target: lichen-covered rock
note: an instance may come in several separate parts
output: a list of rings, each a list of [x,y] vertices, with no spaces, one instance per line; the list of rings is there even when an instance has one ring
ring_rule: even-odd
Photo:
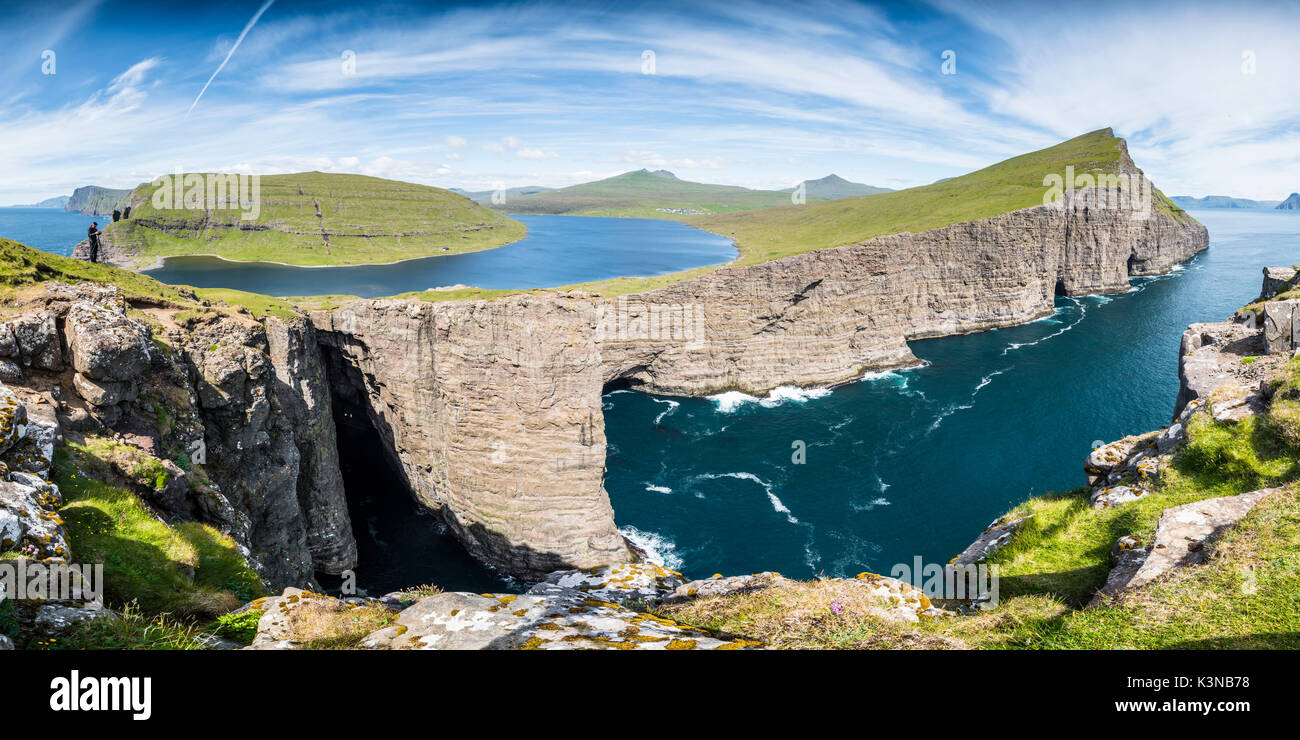
[[[546,582],[586,593],[592,598],[621,604],[638,603],[649,604],[660,600],[685,583],[681,574],[653,563],[631,563],[615,566],[609,566],[579,570],[559,571],[548,576]]]
[[[24,376],[21,368],[16,364],[8,360],[0,359],[0,382],[4,382],[8,383],[21,381]]]
[[[116,615],[99,601],[89,602],[52,602],[37,607],[33,621],[33,629],[26,635],[29,640],[39,640],[60,635],[76,625],[88,621],[110,618]]]
[[[256,635],[250,649],[259,650],[298,649],[305,637],[316,637],[321,624],[330,622],[329,617],[337,615],[346,619],[346,614],[369,602],[363,601],[346,601],[302,589],[290,587],[285,589],[280,596],[260,599],[245,607],[265,610],[259,621]]]
[[[1094,489],[1090,496],[1090,504],[1095,508],[1110,508],[1137,500],[1147,495],[1149,491],[1141,487],[1119,485],[1121,486],[1106,487]]]
[[[17,551],[35,559],[52,559],[65,561],[72,555],[63,521],[58,512],[62,502],[57,487],[38,478],[11,474],[12,480],[0,480],[0,551]]]
[[[763,573],[728,577],[723,577],[719,574],[711,578],[692,581],[681,585],[674,592],[663,599],[663,603],[667,605],[680,604],[693,599],[750,592],[769,588],[787,581],[775,572],[768,571]]]
[[[379,630],[363,640],[360,646],[371,649],[419,649],[442,650],[517,649],[567,650],[572,649],[673,650],[739,649],[759,646],[754,641],[717,639],[703,632],[660,617],[633,611],[614,603],[594,598],[581,591],[550,583],[540,583],[523,595],[478,595],[459,592],[438,594],[424,599],[399,614],[395,625]]]
[[[14,320],[11,325],[18,346],[20,360],[24,366],[45,370],[60,370],[63,365],[60,339],[55,316],[48,311],[39,311]]]
[[[1022,527],[1029,517],[1022,517],[1005,521],[1001,518],[991,523],[979,537],[950,562],[954,565],[974,565],[982,562],[1008,542],[1013,535]]]
[[[65,321],[65,331],[73,367],[80,373],[93,380],[115,382],[132,381],[148,370],[152,362],[153,348],[147,327],[129,318],[124,311],[124,303],[114,296],[99,302],[84,300],[73,303],[69,309]]]
[[[0,385],[0,455],[4,454],[25,437],[27,426],[27,411],[26,407],[15,393],[7,387]]]

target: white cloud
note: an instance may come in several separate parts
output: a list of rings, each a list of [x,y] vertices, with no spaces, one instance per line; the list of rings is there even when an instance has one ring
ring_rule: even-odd
[[[460,136],[450,135],[445,138],[446,145],[452,148],[457,149],[465,148],[468,144],[468,140]]]

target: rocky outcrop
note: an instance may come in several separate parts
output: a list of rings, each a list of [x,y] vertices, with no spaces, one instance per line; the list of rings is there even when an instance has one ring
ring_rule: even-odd
[[[472,554],[509,573],[535,578],[553,570],[632,561],[636,555],[618,536],[603,482],[605,447],[600,393],[613,382],[656,393],[698,395],[730,390],[759,394],[781,385],[820,385],[851,381],[865,370],[915,363],[906,341],[1017,324],[1051,314],[1054,296],[1128,290],[1130,276],[1161,273],[1208,246],[1205,229],[1193,220],[1162,214],[1135,220],[1129,212],[1095,208],[1085,196],[1068,208],[1038,207],[916,234],[899,234],[748,266],[726,266],[648,293],[610,298],[588,293],[515,295],[492,301],[434,302],[385,300],[353,302],[312,316],[330,358],[331,382],[357,403],[392,451],[416,498],[441,514]]]
[[[313,326],[304,320],[270,319],[264,324],[237,313],[212,310],[177,312],[175,307],[147,304],[130,306],[119,289],[101,284],[67,285],[51,282],[25,294],[16,318],[0,326],[0,352],[17,361],[18,377],[0,399],[15,426],[24,430],[19,440],[1,430],[8,472],[45,475],[64,428],[71,434],[112,438],[116,452],[102,463],[128,481],[143,460],[162,472],[157,481],[137,486],[137,492],[167,521],[199,520],[212,524],[241,544],[267,581],[276,586],[312,583],[314,571],[337,572],[355,565],[356,553],[338,468],[329,396]],[[55,551],[67,544],[33,522],[25,526]],[[6,500],[24,498],[14,491],[30,482],[15,478],[6,484]],[[33,537],[27,536],[6,546],[19,549]],[[6,402],[20,396],[28,401],[14,408]]]
[[[1132,538],[1122,538],[1117,544],[1114,552],[1116,563],[1109,574],[1106,582],[1092,602],[1096,605],[1123,592],[1150,583],[1171,570],[1204,562],[1208,555],[1207,544],[1226,529],[1240,521],[1263,499],[1282,490],[1274,488],[1233,496],[1201,500],[1164,510],[1160,518],[1153,542],[1146,548]]]

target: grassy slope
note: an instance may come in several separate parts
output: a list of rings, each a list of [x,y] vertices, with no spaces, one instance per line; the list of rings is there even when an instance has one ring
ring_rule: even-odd
[[[255,230],[231,228],[242,224],[239,209],[213,210],[155,209],[151,202],[155,187],[146,184],[132,194],[132,218],[106,227],[115,240],[138,248],[144,265],[161,255],[214,254],[231,260],[270,261],[309,266],[375,263],[493,248],[521,239],[526,234],[523,225],[457,194],[437,188],[363,176],[313,172],[300,174],[263,176],[260,181],[261,212],[255,223],[266,228]]]
[[[666,218],[672,219],[680,216],[656,210],[660,208],[690,209],[709,213],[720,213],[772,207],[790,203],[790,194],[773,191],[753,190],[740,187],[698,183],[680,180],[668,173],[639,170],[598,181],[511,199],[498,208],[509,213]]]
[[[1120,140],[1107,128],[1075,138],[1052,147],[1009,159],[978,171],[930,185],[862,197],[784,206],[751,213],[688,217],[685,223],[735,239],[742,254],[741,264],[753,264],[808,251],[851,244],[886,234],[924,231],[966,221],[988,218],[1015,210],[1041,205],[1047,188],[1042,184],[1046,174],[1064,175],[1066,165],[1074,165],[1076,174],[1114,172],[1121,159]],[[1160,209],[1183,213],[1160,195]]]

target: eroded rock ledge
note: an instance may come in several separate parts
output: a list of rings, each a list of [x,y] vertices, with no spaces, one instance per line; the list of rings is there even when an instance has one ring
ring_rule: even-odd
[[[898,234],[750,266],[729,266],[644,294],[614,298],[585,293],[513,296],[494,301],[450,302],[368,300],[313,314],[334,386],[359,401],[391,450],[420,502],[439,511],[472,554],[507,572],[530,579],[561,568],[616,564],[638,558],[617,531],[604,483],[605,443],[601,393],[611,382],[664,394],[703,395],[732,389],[759,394],[781,385],[824,385],[852,381],[866,370],[906,365],[915,361],[906,341],[1013,325],[1051,314],[1054,296],[1128,290],[1130,276],[1159,274],[1208,247],[1207,231],[1197,221],[1158,214],[1135,220],[1128,211],[1089,208],[1083,199],[1072,209],[1038,207],[916,234]],[[660,320],[665,313],[700,321],[662,331]]]

